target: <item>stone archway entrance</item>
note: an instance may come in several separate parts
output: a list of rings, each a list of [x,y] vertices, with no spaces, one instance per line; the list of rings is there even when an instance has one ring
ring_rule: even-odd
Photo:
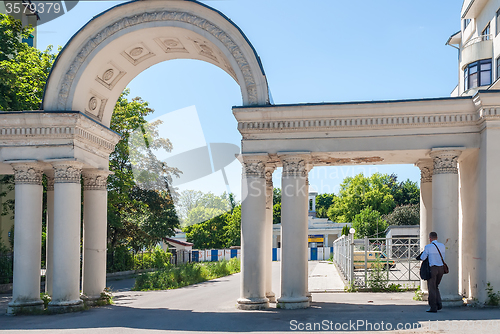
[[[108,128],[116,101],[127,84],[141,72],[157,63],[173,59],[196,59],[211,63],[225,71],[241,86],[242,105],[265,105],[270,102],[266,78],[260,61],[253,47],[238,27],[218,11],[195,1],[150,1],[144,0],[121,4],[95,17],[74,35],[58,56],[47,82],[41,111],[4,113],[0,130],[2,145],[0,149],[0,173],[15,175],[15,194],[16,198],[13,300],[9,305],[9,313],[24,308],[42,308],[42,302],[39,295],[42,206],[42,174],[49,179],[48,192],[47,288],[53,299],[49,307],[55,309],[80,308],[80,233],[81,177],[84,185],[83,280],[83,293],[92,300],[99,297],[105,286],[106,268],[107,181],[109,157],[120,137]]]
[[[270,106],[266,79],[258,57],[243,33],[221,13],[194,1],[150,1],[144,0],[119,5],[93,19],[75,35],[61,53],[48,80],[42,111],[3,113],[0,128],[0,173],[15,175],[16,221],[13,299],[8,310],[42,307],[39,295],[42,173],[48,176],[49,221],[49,284],[53,299],[50,306],[55,309],[79,307],[80,179],[84,180],[84,263],[83,292],[91,298],[98,297],[105,284],[106,224],[106,179],[108,172],[108,158],[120,138],[108,128],[114,104],[125,86],[141,71],[161,61],[180,58],[199,59],[220,67],[235,79],[241,87],[243,106],[232,109],[242,136],[243,189],[242,218],[242,271],[241,292],[238,304],[241,309],[258,309],[267,307],[274,298],[270,283],[272,235],[272,174],[276,167],[283,167],[281,295],[277,302],[284,308],[308,308],[310,300],[307,289],[307,176],[310,168],[320,165],[413,163],[422,169],[422,230],[436,230],[445,240],[450,274],[440,290],[449,303],[460,302],[460,292],[484,302],[486,282],[500,287],[499,224],[500,179],[497,174],[500,157],[500,98],[497,91],[480,91],[473,97],[383,102]]]

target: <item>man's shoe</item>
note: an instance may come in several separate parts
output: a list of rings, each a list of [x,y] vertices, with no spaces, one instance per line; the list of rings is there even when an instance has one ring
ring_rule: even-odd
[[[440,304],[437,306],[437,310],[441,310],[442,308],[442,304]]]
[[[426,311],[426,312],[433,313],[437,313],[437,310],[429,309],[427,310]]]

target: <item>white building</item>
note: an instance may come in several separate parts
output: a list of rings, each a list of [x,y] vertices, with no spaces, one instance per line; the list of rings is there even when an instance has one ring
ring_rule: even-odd
[[[351,227],[351,223],[336,223],[331,221],[327,218],[316,218],[316,205],[315,199],[318,194],[317,192],[309,192],[309,197],[308,201],[309,205],[308,220],[308,248],[327,247],[332,247],[334,240],[341,236],[342,228],[346,225]],[[281,248],[281,223],[279,224],[273,224],[273,248]]]
[[[452,93],[451,96],[472,96],[479,90],[496,90],[500,89],[500,40],[499,36],[500,30],[500,1],[496,0],[464,0],[461,12],[461,30],[451,36],[448,40],[446,44],[454,47],[459,50],[459,60],[458,64],[459,78],[459,83]]]

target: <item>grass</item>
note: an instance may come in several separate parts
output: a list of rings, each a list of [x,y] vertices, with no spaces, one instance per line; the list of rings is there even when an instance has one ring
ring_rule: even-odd
[[[236,257],[228,261],[226,260],[218,262],[198,263],[192,263],[186,264],[176,267],[171,266],[154,272],[144,273],[137,277],[133,290],[137,291],[158,290],[163,290],[174,289],[202,282],[240,272],[240,261]]]

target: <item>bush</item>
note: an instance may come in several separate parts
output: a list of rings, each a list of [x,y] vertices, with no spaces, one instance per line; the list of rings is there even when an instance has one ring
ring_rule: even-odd
[[[137,291],[154,290],[163,290],[179,288],[185,286],[198,283],[232,274],[240,271],[240,262],[238,258],[234,258],[229,261],[225,261],[206,263],[188,263],[177,267],[169,266],[163,269],[154,272],[141,274],[137,278],[133,290]]]
[[[134,258],[132,252],[126,246],[122,245],[115,248],[114,251],[110,252],[108,255],[107,272],[115,272],[133,270],[134,268]]]
[[[488,305],[494,306],[498,306],[500,303],[500,292],[494,292],[494,290],[490,282],[487,282],[487,286],[486,291],[487,291],[488,299],[486,303]]]
[[[164,251],[160,246],[156,246],[154,250],[148,252],[144,252],[135,254],[134,259],[134,270],[143,269],[162,269],[168,267],[170,264],[170,259],[172,254]]]
[[[387,274],[384,269],[384,265],[378,257],[372,264],[372,270],[369,275],[368,283],[368,287],[374,292],[380,292],[388,290],[388,283]]]

